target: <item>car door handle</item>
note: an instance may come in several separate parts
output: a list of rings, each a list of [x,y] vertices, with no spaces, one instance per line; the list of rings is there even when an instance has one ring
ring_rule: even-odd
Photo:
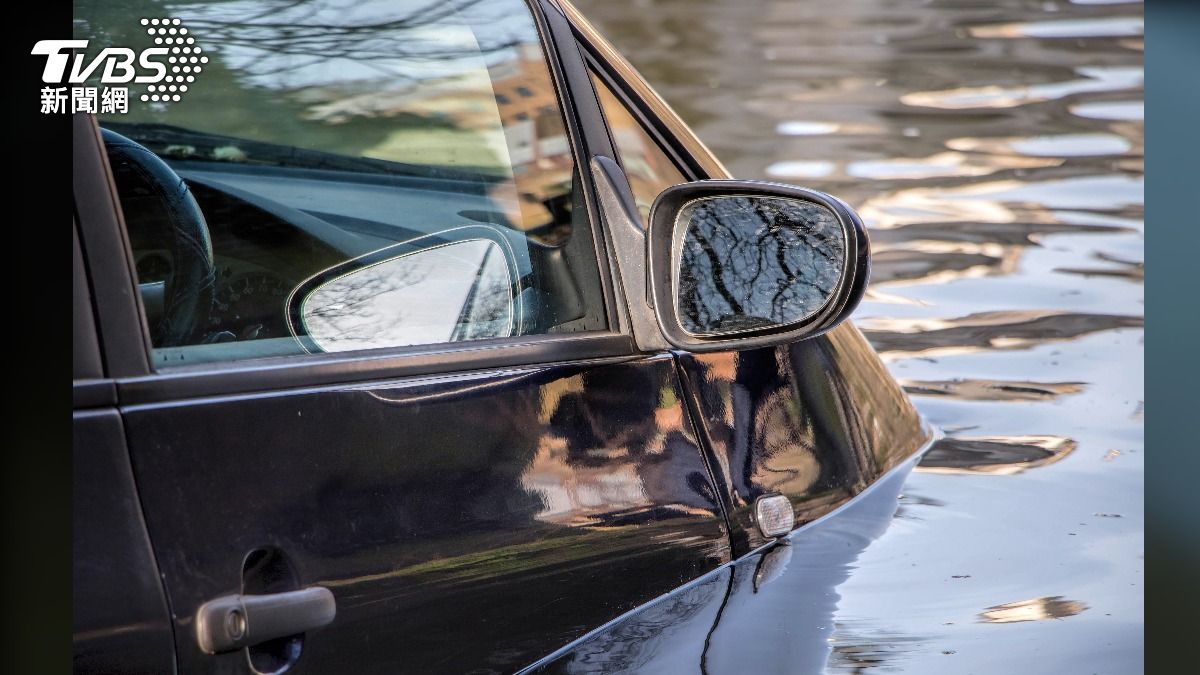
[[[210,654],[232,651],[274,639],[306,632],[330,624],[336,615],[336,604],[333,594],[324,587],[311,587],[300,590],[273,594],[255,595],[238,594],[223,596],[204,603],[196,613],[196,637],[201,649]]]

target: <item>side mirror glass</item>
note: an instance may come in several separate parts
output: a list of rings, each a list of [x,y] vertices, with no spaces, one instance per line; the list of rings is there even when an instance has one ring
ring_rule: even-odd
[[[869,244],[860,219],[843,203],[830,196],[802,188],[747,181],[705,181],[675,186],[661,193],[652,210],[648,246],[650,294],[664,335],[675,346],[693,351],[746,348],[799,340],[825,332],[849,315],[863,294],[869,271]]]
[[[333,352],[438,343],[511,336],[515,333],[517,315],[515,282],[502,246],[491,239],[467,239],[407,252],[385,249],[328,270],[303,283],[289,299],[289,318],[293,332],[308,351]]]
[[[676,267],[674,295],[675,310],[683,329],[693,336],[714,337],[797,323],[816,314],[834,296],[846,264],[846,234],[835,213],[816,203],[777,197],[734,196],[699,199],[686,203],[677,216],[672,264]]]

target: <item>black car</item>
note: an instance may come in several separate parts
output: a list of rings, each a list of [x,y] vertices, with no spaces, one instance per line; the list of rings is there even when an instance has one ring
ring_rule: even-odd
[[[74,664],[78,672],[500,673],[531,669],[571,672],[758,672],[814,648],[786,635],[787,607],[814,600],[768,584],[790,554],[788,533],[824,517],[859,524],[872,496],[894,505],[898,481],[933,434],[859,332],[846,321],[868,283],[869,245],[859,217],[835,197],[792,186],[735,180],[638,75],[565,1],[531,0],[328,2],[201,2],[181,4],[162,19],[140,3],[76,2],[76,35],[92,53],[113,45],[140,48],[169,36],[171,83],[158,90],[131,81],[128,111],[74,116]],[[744,592],[775,597],[766,614],[738,610]]]

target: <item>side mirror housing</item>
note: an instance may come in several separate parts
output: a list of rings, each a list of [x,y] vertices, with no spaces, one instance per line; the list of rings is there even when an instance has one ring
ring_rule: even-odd
[[[869,278],[870,257],[868,236],[859,216],[844,202],[827,194],[803,188],[757,181],[709,180],[676,185],[663,191],[652,205],[646,237],[648,294],[664,337],[675,347],[695,352],[751,348],[797,341],[824,333],[843,321],[860,302]]]

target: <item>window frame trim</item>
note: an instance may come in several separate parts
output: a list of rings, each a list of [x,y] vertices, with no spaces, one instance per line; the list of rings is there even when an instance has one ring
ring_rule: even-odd
[[[678,144],[671,142],[672,137],[665,135],[660,125],[653,124],[640,103],[641,99],[632,94],[625,80],[619,78],[603,66],[603,62],[589,53],[584,57],[589,71],[603,83],[656,147],[671,163],[686,181],[706,180],[709,176],[700,172],[696,163],[682,160],[685,155],[678,150]],[[605,116],[606,131],[616,151],[614,158],[624,171],[626,170],[623,156],[618,148],[607,116]],[[603,105],[599,104],[603,115]],[[596,97],[599,101],[599,91]]]
[[[656,141],[689,180],[724,179],[734,178],[728,170],[691,129],[615,47],[569,2],[559,3],[558,11],[568,18],[588,68],[599,76]]]
[[[105,374],[113,378],[143,374],[149,370],[151,348],[147,321],[136,282],[132,252],[97,122],[93,114],[75,113],[72,119],[72,191],[83,262],[91,285],[92,299]],[[130,324],[137,324],[137,330],[129,330]]]
[[[611,252],[602,223],[593,178],[587,168],[589,158],[597,154],[616,155],[570,23],[545,0],[524,0],[533,21],[567,131],[593,242],[608,330],[521,336],[326,354],[312,354],[215,362],[155,370],[146,316],[137,286],[131,249],[95,114],[74,115],[73,165],[76,215],[92,286],[104,357],[121,405],[148,404],[230,394],[243,394],[404,377],[636,356],[640,354],[619,308],[611,271]]]

